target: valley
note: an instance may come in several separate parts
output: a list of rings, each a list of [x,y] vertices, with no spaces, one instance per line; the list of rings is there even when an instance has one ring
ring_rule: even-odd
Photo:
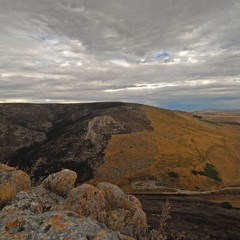
[[[151,227],[156,226],[161,205],[168,199],[172,209],[171,218],[169,222],[169,232],[174,233],[185,231],[187,239],[239,239],[240,213],[240,140],[239,111],[223,112],[187,112],[166,110],[144,105],[115,102],[111,103],[77,104],[62,105],[58,104],[0,104],[0,163],[4,163],[27,172],[36,186],[48,175],[66,168],[70,169],[76,172],[78,176],[76,184],[89,183],[95,186],[102,182],[110,182],[120,187],[127,193],[133,194],[139,198],[148,217],[148,222]],[[231,205],[231,209],[227,209],[221,206],[225,202]]]

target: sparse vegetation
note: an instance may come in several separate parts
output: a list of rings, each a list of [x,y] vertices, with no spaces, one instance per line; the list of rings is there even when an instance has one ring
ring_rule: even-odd
[[[193,173],[191,174],[197,175],[199,173],[195,170],[190,171]]]
[[[150,229],[145,229],[139,228],[134,231],[132,237],[133,237],[138,240],[167,240],[168,238],[168,234],[166,229],[167,227],[167,220],[171,218],[170,213],[171,213],[171,209],[169,201],[167,200],[165,204],[162,206],[162,210],[159,219],[159,224],[157,228],[149,230]],[[172,235],[171,234],[172,239],[177,240],[185,239],[185,235],[183,231],[182,233],[178,233],[176,236]]]
[[[176,172],[170,171],[172,172],[168,172],[168,176],[172,178],[177,179],[179,178],[179,176]]]
[[[204,169],[203,175],[204,175],[217,181],[221,181],[221,179],[219,178],[217,170],[214,168],[214,166],[207,163]]]
[[[214,166],[208,163],[205,166],[203,171],[199,171],[193,170],[192,171],[191,170],[192,174],[197,175],[197,174],[205,176],[215,180],[215,181],[220,182],[222,181],[217,171],[214,167]]]
[[[193,117],[198,119],[202,119],[202,116],[197,115],[193,115]]]
[[[231,151],[235,148],[237,155],[239,150],[226,142],[225,148],[217,147],[220,142],[223,142],[224,136],[228,136],[230,142],[236,142],[236,133],[229,135],[229,131],[224,128],[222,133],[214,126],[207,126],[200,121],[194,120],[192,114],[180,113],[173,113],[169,111],[148,107],[142,107],[154,130],[150,131],[132,132],[129,134],[113,134],[105,151],[104,163],[98,168],[94,179],[94,183],[106,181],[110,181],[119,186],[126,191],[131,191],[131,179],[137,176],[154,176],[157,181],[164,181],[166,185],[171,187],[186,188],[193,191],[197,185],[201,190],[210,190],[217,186],[221,183],[226,184],[238,181],[238,177],[233,177],[229,172],[235,169],[239,171],[239,167],[236,161],[231,161]],[[213,163],[214,167],[218,174],[210,174],[208,167],[204,170],[208,158]],[[172,177],[167,174],[173,170],[178,176]],[[228,162],[229,167],[225,172],[224,165]],[[213,151],[207,151],[215,146]],[[119,154],[121,150],[124,154]],[[128,147],[133,145],[133,148]]]
[[[206,123],[215,125],[219,125],[220,124],[214,121],[208,120],[202,120],[204,119],[200,120]]]

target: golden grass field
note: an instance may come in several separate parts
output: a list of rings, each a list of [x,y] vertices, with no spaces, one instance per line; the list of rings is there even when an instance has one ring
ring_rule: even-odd
[[[193,113],[165,110],[147,106],[143,106],[142,108],[154,129],[153,131],[144,131],[128,134],[113,135],[105,152],[105,163],[98,168],[93,182],[109,181],[118,185],[127,191],[131,191],[131,183],[135,181],[151,179],[167,187],[191,190],[211,190],[227,186],[235,186],[240,185],[240,126],[236,125],[228,125],[215,122],[206,122],[201,119],[193,117]],[[215,172],[215,177],[208,177],[209,171]],[[222,180],[215,180],[217,178]]]

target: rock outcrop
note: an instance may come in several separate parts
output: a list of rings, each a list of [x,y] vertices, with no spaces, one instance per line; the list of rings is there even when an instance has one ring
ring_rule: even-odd
[[[96,188],[88,184],[84,184],[76,188],[72,189],[67,200],[66,200],[64,208],[66,210],[70,210],[76,212],[82,216],[89,216],[107,225],[111,229],[118,231],[124,231],[125,227],[130,224],[135,227],[139,226],[145,228],[147,227],[147,219],[145,214],[142,209],[140,202],[136,200],[134,196],[128,195],[124,193],[121,189],[114,185],[109,183],[100,183]]]
[[[16,195],[18,193],[21,191],[26,191],[30,190],[31,184],[29,175],[26,173],[13,167],[10,167],[4,164],[1,164],[0,167],[0,205],[4,204],[13,199]]]
[[[129,229],[147,228],[147,221],[145,213],[142,210],[140,202],[133,196],[125,194],[121,189],[114,185],[107,183],[102,183],[95,187],[89,184],[84,184],[74,188],[74,184],[77,177],[76,173],[67,169],[65,169],[60,172],[55,173],[46,178],[41,185],[32,188],[27,192],[23,191],[19,192],[9,205],[5,206],[0,212],[0,239],[9,240],[17,239],[22,240],[26,239],[31,240],[49,240],[53,239],[66,240],[92,239],[95,240],[131,240],[132,239]],[[12,181],[11,184],[17,190],[29,190],[29,186],[26,188],[22,188],[18,185],[18,181]],[[12,173],[19,171],[4,164],[1,168]],[[17,176],[28,176],[23,171]]]
[[[55,172],[67,168],[79,173],[77,183],[81,183],[93,178],[98,167],[102,165],[104,161],[104,152],[112,135],[117,134],[128,133],[152,129],[150,122],[145,115],[138,104],[128,104],[117,102],[107,103],[81,104],[69,104],[65,105],[57,104],[0,104],[0,162],[19,167],[28,173],[36,182],[40,181]]]

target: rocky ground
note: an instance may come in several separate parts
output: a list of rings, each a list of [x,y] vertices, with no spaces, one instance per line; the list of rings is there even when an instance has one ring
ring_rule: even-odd
[[[84,184],[74,187],[77,175],[73,170],[66,169],[48,176],[38,187],[31,187],[29,176],[22,171],[5,165],[0,165],[0,202],[1,206],[0,217],[0,240],[11,240],[15,239],[20,240],[50,240],[54,239],[65,240],[85,240],[89,239],[96,240],[117,240],[146,239],[157,232],[147,230],[147,218],[138,199],[134,196],[125,194],[121,189],[114,185],[109,183],[101,183],[95,187],[88,184]],[[159,232],[158,238],[153,239],[162,239]],[[16,182],[16,175],[18,177]]]
[[[183,239],[196,240],[234,240],[240,239],[240,209],[224,209],[218,204],[211,203],[206,200],[194,197],[180,195],[163,195],[153,194],[133,196],[125,193],[115,185],[108,183],[101,183],[96,186],[85,184],[75,187],[77,175],[73,170],[65,169],[49,176],[39,185],[32,188],[29,175],[22,171],[3,164],[0,167],[0,240],[7,240],[39,240],[50,240],[54,239],[65,240],[92,239],[103,240],[132,240],[136,239],[143,240]],[[166,201],[170,204],[170,211]]]

